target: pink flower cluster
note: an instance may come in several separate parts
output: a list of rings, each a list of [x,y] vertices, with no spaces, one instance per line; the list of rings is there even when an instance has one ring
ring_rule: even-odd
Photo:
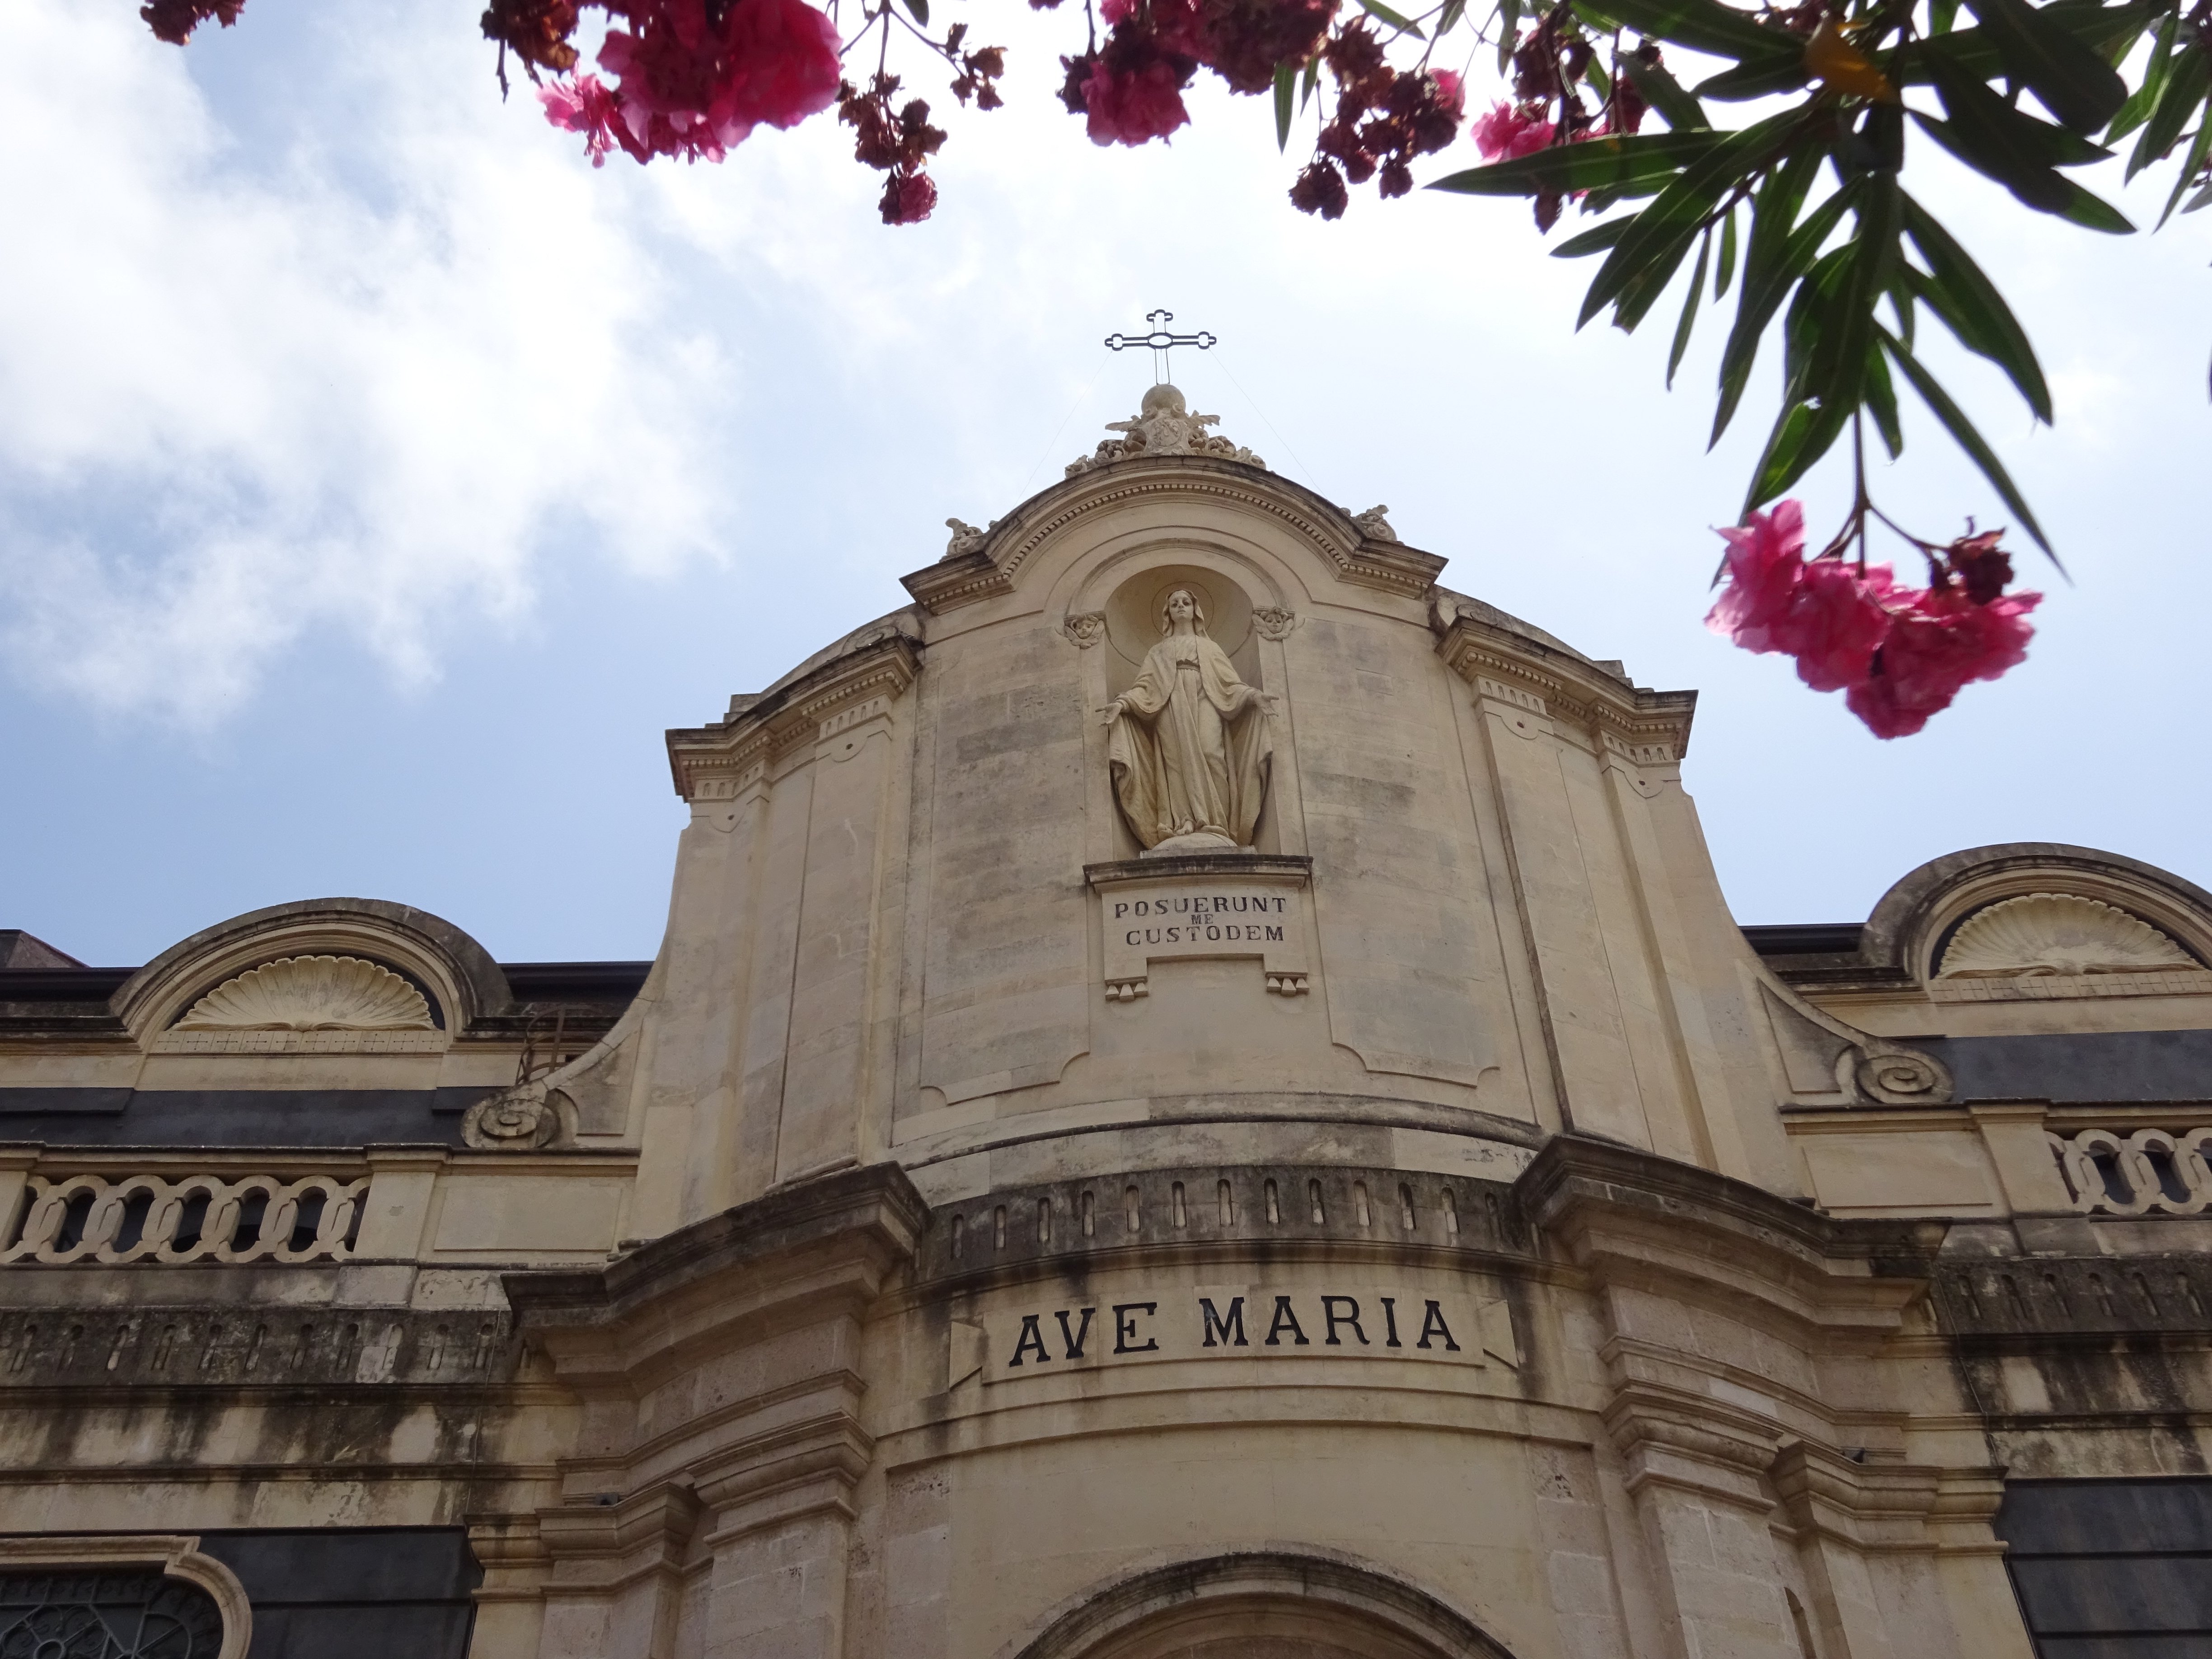
[[[1357,185],[1378,174],[1377,193],[1385,198],[1405,195],[1412,189],[1411,160],[1444,148],[1455,138],[1464,118],[1464,92],[1460,76],[1449,70],[1396,70],[1385,61],[1382,45],[1364,22],[1357,18],[1329,40],[1322,54],[1339,87],[1336,112],[1319,137],[1316,158],[1297,179],[1289,193],[1294,207],[1330,220],[1340,216],[1348,201],[1347,182]]]
[[[1543,117],[1540,106],[1517,106],[1501,100],[1474,125],[1473,136],[1480,156],[1486,162],[1514,159],[1543,149],[1551,144],[1556,130],[1553,123]]]
[[[1062,62],[1067,74],[1060,96],[1072,112],[1085,115],[1089,135],[1096,143],[1137,145],[1167,137],[1188,121],[1182,94],[1200,66],[1212,67],[1237,93],[1255,94],[1272,86],[1278,65],[1303,67],[1319,48],[1340,0],[1103,0],[1099,15],[1111,29],[1103,46]],[[1032,0],[1032,4],[1056,4],[1058,0]]]
[[[540,88],[538,95],[553,125],[583,134],[596,166],[617,145],[641,163],[657,154],[718,161],[762,123],[785,129],[836,102],[840,86],[839,37],[829,17],[800,0],[737,0],[710,13],[707,0],[629,0],[609,8],[630,27],[610,28],[598,58],[601,67],[617,79],[611,85],[588,73]]]
[[[1898,588],[1887,565],[1862,568],[1835,558],[1804,559],[1802,506],[1785,499],[1770,514],[1753,512],[1743,526],[1719,532],[1728,544],[1728,586],[1707,618],[1708,627],[1754,653],[1778,653],[1796,658],[1801,679],[1815,690],[1844,690],[1847,707],[1880,738],[1917,733],[1970,682],[1996,679],[2024,659],[2033,629],[2025,619],[2041,600],[2039,593],[2002,594],[2010,568],[1992,534],[1954,543],[1928,589]]]

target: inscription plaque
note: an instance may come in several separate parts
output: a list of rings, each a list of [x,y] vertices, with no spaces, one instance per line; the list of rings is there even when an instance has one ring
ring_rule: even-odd
[[[1496,1296],[1366,1285],[1284,1291],[1244,1284],[1130,1291],[1113,1297],[1064,1298],[988,1313],[961,1364],[959,1333],[955,1334],[954,1383],[980,1372],[987,1383],[1133,1362],[1229,1358],[1382,1358],[1518,1369],[1520,1356],[1509,1304]]]
[[[1101,903],[1103,978],[1109,1000],[1127,1001],[1148,994],[1150,964],[1159,960],[1257,957],[1270,993],[1297,996],[1309,990],[1308,929],[1304,895],[1310,860],[1259,855],[1137,860],[1086,867],[1086,875]]]

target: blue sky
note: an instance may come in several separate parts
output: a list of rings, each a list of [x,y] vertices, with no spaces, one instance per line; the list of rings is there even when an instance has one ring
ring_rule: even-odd
[[[721,167],[589,166],[523,96],[501,106],[470,7],[450,0],[250,0],[243,21],[179,52],[150,40],[124,0],[12,0],[0,21],[20,104],[0,170],[14,228],[0,291],[0,927],[22,926],[84,960],[130,964],[230,914],[326,893],[393,898],[448,916],[507,960],[647,957],[658,944],[681,807],[668,787],[661,730],[702,722],[837,634],[905,600],[896,578],[942,552],[945,517],[999,517],[1133,409],[1150,368],[1097,343],[1159,305],[1223,339],[1176,377],[1224,431],[1350,509],[1386,501],[1404,538],[1452,559],[1446,580],[1702,702],[1686,775],[1740,920],[1852,920],[1917,862],[1962,846],[2032,838],[2107,847],[2212,884],[2197,714],[2205,592],[2206,214],[2134,239],[2104,239],[2018,211],[1996,188],[1932,165],[1919,188],[2005,286],[2044,349],[2060,421],[2040,432],[1984,365],[1958,363],[1955,380],[2028,488],[2077,585],[2021,562],[2049,593],[2029,663],[1899,743],[1876,743],[1830,698],[1705,634],[1706,584],[1765,416],[1756,411],[1710,457],[1711,322],[1670,396],[1660,386],[1666,338],[1571,329],[1585,268],[1549,260],[1520,203],[1362,197],[1335,226],[1296,216],[1265,107],[1205,92],[1172,147],[1098,152],[1049,96],[1070,22],[998,1],[963,9],[1012,49],[1006,112],[953,117],[932,222],[891,231],[834,125],[761,131]],[[2004,520],[1985,485],[1922,425],[1880,498],[1926,534]],[[1816,526],[1840,510],[1844,482],[1826,469],[1802,491]],[[2141,222],[2154,218],[2161,181],[2118,197]]]

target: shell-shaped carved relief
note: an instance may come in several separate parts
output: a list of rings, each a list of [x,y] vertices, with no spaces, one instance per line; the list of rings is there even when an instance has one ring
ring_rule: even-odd
[[[434,1029],[428,1006],[422,994],[401,975],[373,963],[354,957],[324,955],[280,958],[235,975],[198,1000],[178,1023],[178,1030],[399,1030]]]
[[[1975,914],[1956,932],[1946,950],[1937,975],[1938,978],[1990,978],[2157,971],[2195,969],[2198,964],[2167,935],[2111,904],[2077,896],[2036,893],[2004,900]]]

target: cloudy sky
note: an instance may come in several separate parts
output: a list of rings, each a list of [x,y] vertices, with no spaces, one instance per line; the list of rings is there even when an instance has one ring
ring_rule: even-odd
[[[1176,368],[1194,403],[1284,471],[1352,509],[1386,501],[1404,538],[1452,559],[1447,579],[1665,687],[1703,694],[1686,777],[1741,921],[1854,920],[1911,866],[1956,847],[2032,838],[2111,848],[2212,884],[2201,718],[2207,436],[2207,214],[2135,239],[2106,239],[2018,212],[1993,188],[1929,167],[1923,191],[2003,283],[2044,349],[2060,422],[2042,432],[1977,363],[1955,379],[2030,490],[2075,580],[2052,580],[2030,662],[1903,741],[1881,744],[1775,658],[1748,658],[1702,630],[1717,523],[1731,522],[1762,415],[1708,457],[1711,335],[1666,394],[1663,336],[1571,331],[1584,267],[1549,260],[1518,202],[1362,197],[1335,226],[1295,215],[1266,108],[1206,93],[1171,148],[1099,152],[1049,97],[1066,22],[1000,0],[970,8],[977,36],[1012,45],[1007,111],[952,118],[933,221],[890,231],[834,124],[758,133],[723,167],[590,166],[523,96],[503,106],[463,0],[251,0],[241,25],[177,51],[151,40],[128,0],[9,0],[0,16],[15,106],[0,171],[10,222],[0,304],[0,917],[89,962],[135,964],[195,929],[256,906],[327,893],[386,896],[446,915],[507,960],[647,957],[658,944],[680,809],[667,784],[661,729],[701,723],[836,635],[905,600],[896,578],[942,552],[945,517],[1000,517],[1133,408],[1150,367],[1097,343],[1162,305],[1223,342]],[[1929,534],[2004,519],[1984,485],[1923,426],[1922,441],[1877,483],[1884,504]],[[1803,491],[1816,525],[1841,508],[1843,481],[1823,472]],[[2118,197],[2145,223],[2164,181]]]

